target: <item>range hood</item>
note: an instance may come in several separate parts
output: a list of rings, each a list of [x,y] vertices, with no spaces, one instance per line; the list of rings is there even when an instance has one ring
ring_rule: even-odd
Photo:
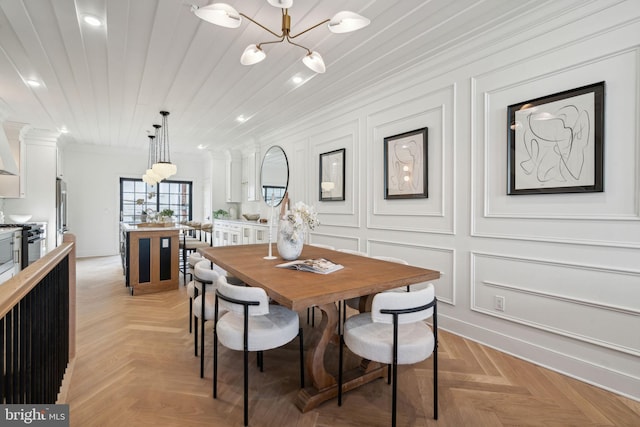
[[[9,141],[6,135],[4,127],[0,125],[0,175],[17,175],[19,172],[18,167],[15,160],[10,148]]]

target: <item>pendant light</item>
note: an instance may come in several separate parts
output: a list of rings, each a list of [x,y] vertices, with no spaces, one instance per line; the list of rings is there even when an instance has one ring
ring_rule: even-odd
[[[148,135],[149,139],[148,168],[142,178],[144,182],[150,185],[154,185],[163,179],[152,170],[152,166],[155,161],[156,156],[156,152],[155,135]]]
[[[160,111],[162,118],[162,124],[160,128],[158,139],[156,143],[157,151],[156,163],[153,164],[152,169],[161,179],[165,179],[177,173],[177,166],[171,163],[169,141],[167,117],[170,113],[166,111]]]

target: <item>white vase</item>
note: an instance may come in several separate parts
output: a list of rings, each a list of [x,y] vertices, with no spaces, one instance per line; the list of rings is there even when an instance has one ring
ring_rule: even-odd
[[[287,220],[280,220],[277,241],[277,249],[280,256],[285,260],[294,260],[298,258],[302,252],[304,241],[304,232],[298,232],[296,241],[292,239],[290,227]]]

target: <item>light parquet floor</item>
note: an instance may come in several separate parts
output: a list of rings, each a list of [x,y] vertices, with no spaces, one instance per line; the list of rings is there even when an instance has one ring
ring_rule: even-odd
[[[220,347],[219,399],[212,399],[212,330],[207,326],[205,378],[199,379],[199,359],[193,356],[193,337],[188,332],[188,298],[184,287],[174,291],[132,297],[125,288],[119,256],[77,260],[77,355],[68,389],[71,426],[242,426],[242,359],[239,353]],[[640,426],[640,403],[599,389],[451,334],[441,331],[439,353],[439,421],[432,420],[432,360],[399,369],[398,424],[405,426]],[[333,400],[303,414],[292,404],[299,387],[297,344],[295,340],[287,346],[265,353],[263,374],[256,368],[254,355],[250,369],[250,425],[311,427],[338,426],[390,426],[391,387],[382,379],[345,394],[342,408]],[[326,355],[337,367],[337,350]],[[356,364],[354,357],[346,362]],[[306,328],[307,338],[312,331]]]

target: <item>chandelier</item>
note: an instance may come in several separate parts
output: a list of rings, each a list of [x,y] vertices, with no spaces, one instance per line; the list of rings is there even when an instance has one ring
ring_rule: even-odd
[[[202,7],[193,4],[191,10],[196,16],[208,22],[228,28],[237,28],[242,24],[242,16],[279,39],[250,45],[244,50],[240,60],[243,65],[253,65],[265,59],[266,55],[261,46],[268,44],[280,43],[286,40],[288,43],[306,50],[306,54],[302,59],[303,63],[316,73],[324,73],[326,69],[324,62],[320,54],[292,41],[297,37],[328,22],[328,29],[334,33],[344,33],[358,30],[369,25],[370,20],[353,12],[345,11],[339,12],[330,19],[326,19],[321,22],[306,29],[295,35],[291,35],[291,18],[287,11],[293,5],[293,0],[268,0],[269,4],[282,10],[282,25],[280,34],[273,31],[246,15],[239,12],[231,6],[225,3],[215,3]]]
[[[154,185],[163,179],[152,170],[152,166],[155,161],[156,155],[155,135],[148,135],[149,139],[148,168],[142,178],[144,182],[150,185]],[[156,131],[157,134],[157,128]]]
[[[171,163],[170,157],[168,127],[167,117],[170,113],[166,111],[160,111],[162,118],[162,126],[154,125],[159,133],[156,142],[156,155],[155,162],[152,166],[152,171],[162,179],[165,179],[177,173],[177,166]]]

